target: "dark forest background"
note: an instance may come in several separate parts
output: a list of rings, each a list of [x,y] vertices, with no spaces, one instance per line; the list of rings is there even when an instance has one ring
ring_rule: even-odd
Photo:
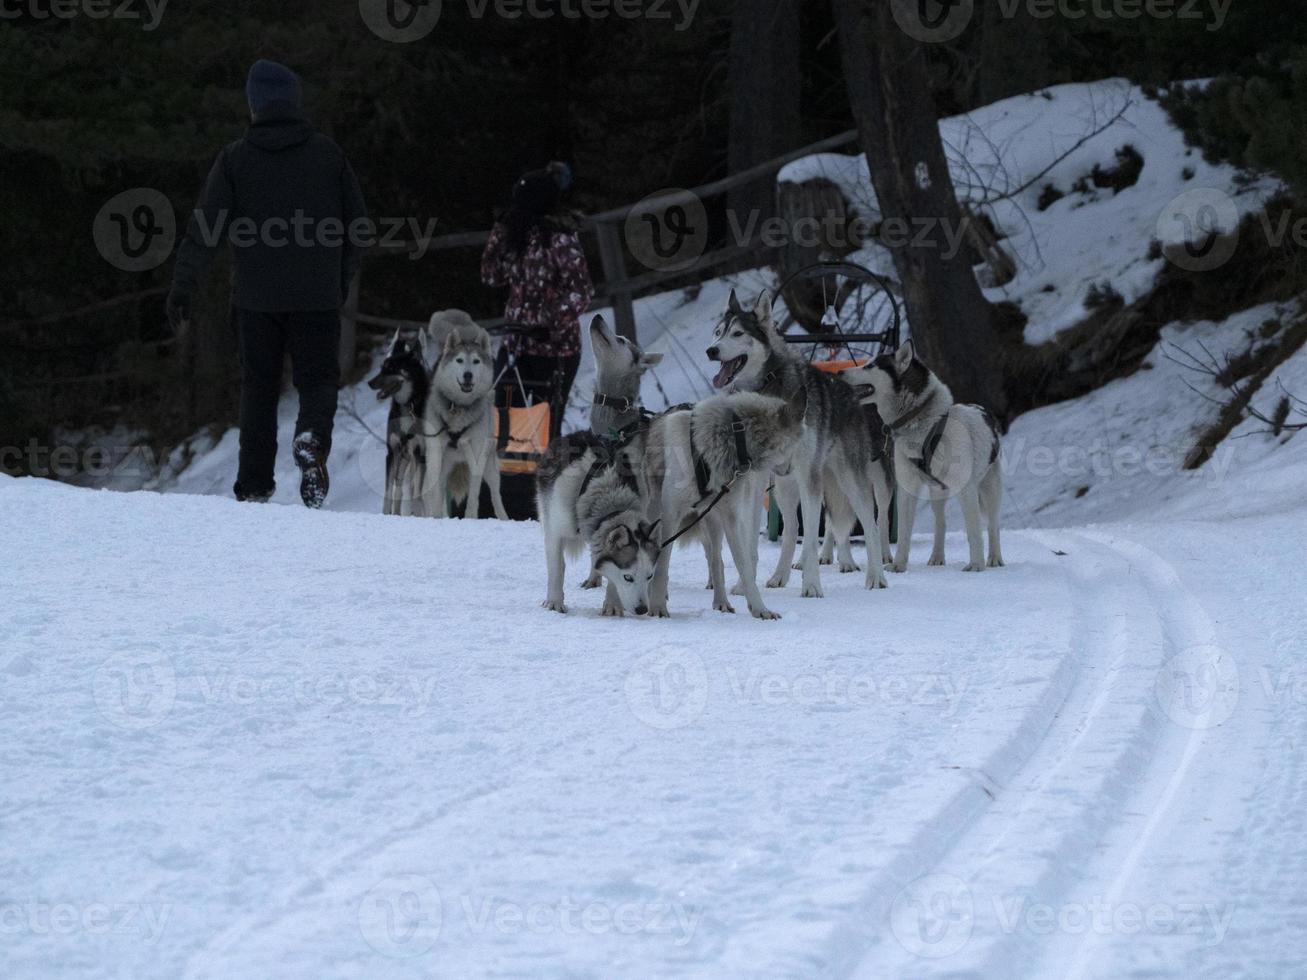
[[[555,158],[569,161],[577,173],[572,207],[589,212],[636,200],[657,189],[698,184],[853,127],[832,12],[826,0],[703,0],[689,30],[675,31],[673,20],[473,19],[464,3],[446,0],[440,25],[426,40],[404,46],[380,40],[365,27],[355,1],[177,0],[150,33],[138,21],[20,17],[0,26],[0,443],[47,433],[54,425],[143,424],[161,440],[179,436],[189,417],[160,410],[169,397],[140,384],[94,402],[28,397],[34,380],[108,371],[126,361],[168,369],[163,294],[172,264],[141,275],[119,272],[98,255],[89,232],[100,205],[121,190],[145,185],[165,192],[183,221],[219,147],[241,135],[247,121],[243,81],[250,63],[261,56],[281,60],[303,75],[309,118],[346,148],[360,177],[373,215],[439,219],[438,233],[486,228],[516,175]],[[1162,87],[1179,79],[1223,78],[1207,98],[1171,97],[1173,109],[1205,151],[1248,167],[1277,169],[1297,185],[1307,177],[1307,59],[1300,6],[1286,0],[1234,0],[1222,30],[1208,31],[1209,21],[1005,17],[986,0],[961,38],[929,50],[934,111],[943,116],[1056,83],[1120,76]],[[424,319],[436,307],[462,306],[481,316],[494,312],[496,298],[476,283],[476,249],[412,260],[400,256],[369,259],[363,306],[379,315]],[[135,300],[68,317],[72,311],[139,294]]]

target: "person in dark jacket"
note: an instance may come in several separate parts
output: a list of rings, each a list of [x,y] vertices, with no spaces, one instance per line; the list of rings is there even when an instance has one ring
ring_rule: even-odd
[[[247,96],[252,122],[245,136],[220,151],[177,254],[167,313],[175,330],[190,320],[193,298],[215,249],[230,240],[234,256],[234,301],[241,369],[240,458],[234,493],[242,501],[266,501],[273,495],[278,406],[284,357],[289,353],[300,404],[293,452],[301,473],[301,496],[307,507],[321,507],[328,491],[327,460],[330,451],[339,380],[340,310],[362,256],[359,239],[368,214],[356,176],[339,145],[313,128],[303,114],[300,79],[290,68],[262,59],[248,73]]]
[[[512,336],[505,344],[500,358],[515,355],[517,367],[536,401],[547,400],[551,406],[551,435],[560,434],[569,394],[580,363],[581,341],[579,320],[593,299],[594,289],[577,229],[561,212],[562,185],[570,175],[561,164],[527,174],[515,184],[511,208],[493,229],[482,259],[482,279],[489,286],[509,288],[504,318],[529,329],[525,334]]]

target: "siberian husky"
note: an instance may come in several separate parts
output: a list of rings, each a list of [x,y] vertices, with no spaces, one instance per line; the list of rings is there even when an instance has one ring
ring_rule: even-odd
[[[841,372],[865,404],[875,405],[893,433],[899,493],[898,547],[891,570],[904,573],[908,566],[912,532],[918,505],[923,498],[932,501],[936,523],[931,565],[944,565],[944,501],[957,496],[964,514],[970,559],[963,571],[976,572],[1005,565],[1001,554],[999,518],[1002,494],[999,427],[991,414],[979,405],[955,404],[950,389],[917,358],[911,341],[906,342],[892,355],[881,355],[871,366]],[[986,562],[981,525],[982,514],[987,522],[989,550]]]
[[[407,337],[397,330],[388,347],[377,375],[367,382],[379,400],[391,399],[391,407],[387,425],[387,451],[383,514],[410,516],[419,507],[424,469],[424,454],[420,437],[421,423],[430,387],[430,368],[423,358],[419,339]]]
[[[734,613],[726,591],[720,543],[725,536],[752,616],[770,620],[781,618],[765,606],[756,582],[757,543],[760,527],[762,493],[774,474],[788,474],[802,433],[802,412],[781,399],[748,393],[712,397],[690,408],[675,409],[652,420],[645,450],[645,472],[650,489],[649,516],[666,537],[659,554],[651,595],[651,616],[668,617],[668,580],[671,540],[699,538],[708,556],[714,610]]]
[[[805,531],[801,557],[803,597],[822,597],[819,567],[819,529],[823,496],[832,497],[832,537],[844,534],[841,565],[852,565],[846,539],[853,523],[848,516],[849,507],[864,527],[867,549],[865,582],[868,589],[887,588],[883,562],[888,553],[888,508],[895,479],[885,426],[875,411],[864,411],[849,384],[804,362],[789,348],[775,327],[770,294],[764,290],[752,311],[744,310],[733,291],[724,318],[715,331],[707,356],[721,366],[712,384],[719,389],[756,392],[781,398],[800,411],[803,423],[792,475],[776,479],[775,491],[784,521],[785,537],[776,570],[767,587],[784,587],[788,581],[797,533],[797,505],[801,504]]]
[[[648,609],[648,585],[657,549],[645,517],[647,494],[642,485],[646,419],[640,404],[640,384],[643,374],[662,361],[662,355],[642,351],[638,345],[611,332],[602,317],[595,317],[589,327],[596,370],[596,387],[590,432],[573,433],[552,441],[537,471],[537,510],[545,535],[548,581],[545,608],[565,614],[564,581],[567,553],[576,554],[589,545],[592,575],[585,585],[597,586],[600,580],[608,581],[603,615],[620,616],[628,609],[641,614]]]
[[[449,499],[467,499],[466,518],[478,519],[481,482],[488,486],[496,519],[508,520],[500,492],[500,478],[494,434],[493,359],[489,334],[469,319],[465,322],[454,323],[446,336],[435,369],[423,416],[422,433],[426,469],[423,485],[424,508],[429,516],[447,518]]]

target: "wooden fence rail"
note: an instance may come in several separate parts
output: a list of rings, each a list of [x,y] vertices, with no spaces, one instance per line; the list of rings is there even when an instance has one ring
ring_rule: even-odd
[[[581,217],[581,231],[594,237],[602,271],[592,309],[612,307],[617,333],[637,340],[634,301],[639,295],[680,283],[704,282],[713,271],[766,258],[772,250],[757,240],[727,245],[702,255],[686,268],[670,271],[654,270],[633,274],[629,270],[622,226],[637,207],[648,214],[683,202],[691,195],[703,201],[723,196],[733,190],[763,178],[775,178],[786,165],[813,154],[837,150],[857,143],[857,131],[850,130],[689,190],[682,190]],[[359,282],[357,278],[351,290],[351,300],[342,312],[342,360],[352,351],[359,328],[418,329],[426,322],[369,315],[358,309]],[[468,231],[405,242],[393,242],[375,247],[374,252],[383,254],[404,253],[415,254],[467,248],[483,248],[489,238],[490,231]],[[489,327],[503,324],[502,317],[483,322]]]

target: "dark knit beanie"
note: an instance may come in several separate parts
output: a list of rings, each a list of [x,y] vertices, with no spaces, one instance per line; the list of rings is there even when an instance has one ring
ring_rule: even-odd
[[[252,114],[257,115],[274,103],[287,103],[297,108],[301,106],[301,85],[299,77],[292,71],[284,66],[275,62],[264,59],[258,61],[251,67],[248,77],[246,90],[248,103]]]

